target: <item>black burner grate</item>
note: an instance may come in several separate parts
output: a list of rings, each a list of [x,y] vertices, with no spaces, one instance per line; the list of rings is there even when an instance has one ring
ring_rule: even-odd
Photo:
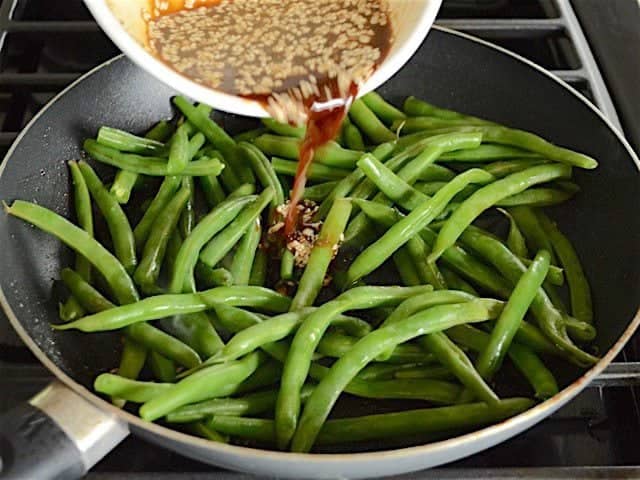
[[[587,390],[559,412],[525,433],[501,445],[443,468],[401,477],[408,479],[445,478],[624,478],[640,475],[640,451],[635,445],[640,436],[640,418],[634,390],[640,382],[640,344],[637,335],[619,359]],[[21,129],[43,105],[65,86],[83,73],[119,52],[95,24],[80,0],[0,0],[0,156],[4,154]],[[618,120],[612,101],[568,0],[445,0],[438,20],[440,24],[471,33],[516,52],[550,69],[594,101],[615,124]],[[128,476],[135,479],[247,479],[251,477],[217,469],[182,457],[131,437],[95,467],[87,478],[109,480]],[[16,337],[0,312],[0,388],[4,393],[0,398],[0,410],[4,410],[37,392],[50,378]]]

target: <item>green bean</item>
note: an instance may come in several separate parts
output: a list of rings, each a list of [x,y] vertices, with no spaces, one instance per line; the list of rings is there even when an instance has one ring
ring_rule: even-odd
[[[202,176],[198,177],[199,182],[207,203],[211,208],[216,206],[224,200],[226,196],[225,193],[216,176],[209,175],[211,176]]]
[[[240,360],[223,365],[214,365],[182,379],[165,392],[144,403],[138,412],[144,420],[153,421],[184,405],[212,398],[218,397],[226,385],[239,383],[251,375],[265,358],[257,353],[253,353]]]
[[[113,330],[137,323],[164,318],[174,315],[200,312],[209,309],[212,305],[220,303],[233,306],[249,306],[275,312],[282,312],[288,310],[290,303],[290,299],[271,290],[261,287],[253,287],[233,286],[231,287],[219,287],[196,293],[174,294],[165,294],[146,298],[135,303],[120,306],[104,312],[97,313],[67,324],[53,326],[58,329],[63,330],[76,328],[82,331],[91,332]]]
[[[180,340],[194,350],[201,358],[206,359],[210,358],[223,348],[224,344],[215,329],[212,325],[209,317],[206,312],[199,312],[184,316],[178,316],[167,318],[160,320],[160,324],[163,329]]]
[[[418,142],[404,153],[408,155],[419,147],[417,154],[411,161],[403,166],[397,173],[398,177],[410,184],[414,183],[425,169],[434,162],[441,153],[452,149],[473,148],[480,144],[482,135],[461,135],[454,134],[437,136]],[[366,215],[360,214],[351,221],[345,233],[345,243],[350,244],[357,243],[357,239],[362,236],[368,225],[368,221]],[[354,190],[352,196],[363,198],[368,197],[375,189],[375,185],[367,179],[368,183],[363,181],[361,185],[363,191]],[[373,198],[375,202],[390,203],[384,199],[384,194],[380,193]],[[390,160],[386,166],[392,170],[401,167],[392,165]],[[398,155],[397,160],[402,159],[402,155]]]
[[[266,281],[268,258],[266,251],[262,248],[259,245],[255,254],[253,265],[252,265],[248,284],[255,286],[264,286],[265,281]]]
[[[233,140],[238,143],[241,142],[250,142],[261,135],[267,132],[267,129],[259,127],[255,129],[249,130],[238,134],[233,137]]]
[[[284,137],[276,135],[264,134],[254,140],[253,144],[265,154],[270,156],[281,157],[285,159],[297,160],[299,158],[301,142],[299,138],[291,137]],[[336,142],[330,142],[316,150],[313,161],[325,166],[346,169],[352,169],[362,152],[342,148]]]
[[[228,437],[220,434],[209,426],[204,424],[200,422],[196,422],[190,425],[190,426],[193,433],[208,440],[221,443],[228,443]]]
[[[409,96],[405,100],[403,108],[404,112],[409,116],[413,117],[420,116],[426,116],[449,120],[461,119],[476,120],[482,120],[477,117],[472,117],[455,111],[444,109],[428,103],[413,96]],[[493,123],[486,120],[483,120],[486,124],[491,124]]]
[[[211,238],[226,227],[238,214],[245,206],[257,198],[254,196],[246,196],[224,201],[216,207],[198,223],[187,239],[185,239],[176,257],[175,264],[169,287],[169,291],[174,292],[181,292],[186,281],[193,276],[193,271],[196,265],[200,251]]]
[[[16,200],[9,206],[4,206],[7,213],[22,219],[55,236],[78,253],[82,255],[104,276],[117,299],[121,303],[135,302],[138,298],[138,294],[131,279],[120,262],[98,242],[86,232],[52,211],[33,203]]]
[[[450,380],[452,376],[451,372],[445,367],[439,365],[433,366],[427,366],[423,365],[413,366],[409,364],[409,368],[402,368],[395,371],[393,377],[399,379],[420,379],[424,378],[431,379]]]
[[[93,236],[93,219],[90,196],[86,183],[78,167],[76,162],[69,162],[70,169],[74,188],[74,202],[76,217],[79,226]],[[71,321],[83,316],[85,312],[80,302],[71,294],[65,303],[59,305],[59,316],[62,321]],[[90,280],[91,272],[91,264],[81,255],[76,253],[75,267],[79,274],[86,280]]]
[[[241,141],[239,144],[239,151],[243,154],[245,159],[250,163],[258,179],[264,188],[272,187],[274,194],[271,203],[272,211],[280,205],[284,204],[285,200],[283,189],[281,184],[273,167],[269,161],[259,149],[255,145]]]
[[[297,311],[279,315],[263,321],[256,316],[249,313],[227,307],[216,307],[216,311],[225,325],[229,327],[229,315],[234,315],[232,330],[238,330],[238,332],[217,356],[208,360],[207,363],[218,363],[235,359],[267,344],[275,342],[289,336],[307,316],[317,309],[311,308],[305,308]],[[366,335],[371,331],[371,327],[364,321],[354,317],[339,315],[332,319],[331,324],[336,327],[341,328],[350,334],[359,337]]]
[[[538,165],[549,164],[550,161],[540,158],[528,159],[530,158],[514,158],[516,159],[505,160],[494,162],[483,166],[482,168],[493,175],[497,178],[501,178],[527,169]]]
[[[183,188],[189,191],[189,196],[179,219],[178,226],[181,236],[185,238],[190,234],[196,222],[195,205],[195,185],[192,177],[186,177],[182,179],[182,188]]]
[[[444,251],[442,259],[445,264],[483,288],[501,298],[508,298],[511,288],[503,278],[494,270],[476,259],[457,244]],[[358,200],[354,200],[368,217],[378,223],[387,227],[394,225],[403,217],[393,209],[377,203]],[[419,232],[420,236],[428,246],[433,245],[438,235],[427,227]]]
[[[502,399],[497,406],[489,406],[484,403],[479,403],[423,409],[330,420],[324,424],[317,438],[317,445],[341,443],[349,443],[368,440],[383,439],[458,429],[464,429],[477,428],[495,423],[518,414],[532,407],[535,402],[525,398]]]
[[[268,129],[277,134],[283,136],[293,137],[301,139],[304,137],[306,129],[303,127],[298,127],[292,126],[288,124],[279,122],[271,118],[262,118],[261,121]]]
[[[123,153],[116,150],[99,144],[94,139],[86,139],[82,147],[97,161],[108,164],[126,171],[152,176],[165,176],[169,175],[168,165],[166,159],[155,157],[149,157],[132,154]],[[185,176],[193,176],[216,175],[220,174],[224,166],[219,158],[211,158],[206,157],[190,162],[179,174]]]
[[[513,146],[537,153],[546,158],[571,166],[587,169],[593,169],[597,167],[598,162],[590,156],[565,148],[557,146],[530,132],[498,126],[470,126],[468,127],[457,127],[446,129],[433,130],[431,133],[465,132],[478,131],[483,134],[483,140],[487,142]]]
[[[498,397],[484,381],[466,355],[442,332],[437,332],[421,337],[420,342],[422,347],[435,355],[439,362],[443,365],[480,398],[487,403],[494,404],[498,401]],[[445,305],[473,301],[474,297],[461,292],[445,291],[436,291],[406,300],[398,306],[382,325],[381,328],[396,324],[422,310],[439,305]],[[379,355],[377,359],[387,356],[390,350]]]
[[[177,339],[167,334],[161,330],[143,322],[131,325],[127,327],[126,332],[127,336],[143,346],[151,350],[156,351],[166,357],[171,359],[188,368],[192,368],[201,364],[200,358],[196,352],[188,346]]]
[[[362,99],[357,99],[352,104],[349,110],[349,116],[351,120],[359,130],[363,132],[373,143],[378,144],[395,140],[397,136],[383,124],[369,108]]]
[[[420,171],[418,178],[422,181],[450,181],[456,176],[456,172],[442,165],[434,164],[430,164],[425,166],[425,168]]]
[[[158,381],[171,383],[175,381],[176,377],[176,372],[175,365],[173,361],[164,357],[157,352],[152,350],[147,357],[147,361],[154,376]]]
[[[147,348],[141,345],[129,338],[125,337],[119,365],[117,371],[119,376],[130,379],[136,379],[144,366],[147,355]],[[112,403],[116,406],[120,408],[124,407],[126,400],[118,397],[112,397]]]
[[[152,226],[155,220],[162,212],[173,197],[180,186],[180,177],[168,176],[163,180],[155,197],[134,229],[134,235],[136,246],[139,251],[143,249]]]
[[[329,181],[314,185],[305,187],[304,198],[312,201],[319,202],[323,201],[335,188],[338,182],[336,181]]]
[[[230,224],[207,243],[200,253],[199,258],[202,262],[212,267],[216,265],[231,249],[248,229],[256,220],[273,197],[274,191],[270,188],[266,188],[256,199],[246,206]]]
[[[473,295],[478,296],[478,292],[472,285],[462,278],[454,271],[444,266],[440,268],[440,270],[444,278],[446,284],[449,289],[461,291]]]
[[[230,436],[272,445],[275,437],[274,432],[274,421],[260,418],[250,418],[227,415],[214,415],[207,421],[207,425],[217,429]]]
[[[327,332],[322,338],[317,348],[317,352],[324,356],[339,358],[349,352],[354,345],[358,342],[359,338],[335,332]],[[408,363],[426,363],[434,360],[433,354],[427,352],[415,344],[398,345],[393,351],[389,357],[384,360],[386,363],[396,365],[404,365]]]
[[[451,181],[449,185],[438,192],[432,199],[418,206],[410,213],[389,229],[383,236],[368,247],[351,263],[348,272],[349,282],[354,282],[366,275],[382,264],[389,256],[409,239],[430,223],[444,208],[454,195],[471,182],[480,182],[485,181],[490,177],[485,171],[474,169],[462,173]],[[429,258],[433,257],[436,252],[432,252]]]
[[[507,353],[514,365],[527,380],[533,388],[537,398],[545,399],[557,393],[558,389],[557,384],[552,374],[533,351],[530,347],[516,343],[512,343]],[[458,343],[477,352],[481,352],[485,349],[489,342],[489,334],[475,328],[469,325],[460,325],[448,330],[446,333]]]
[[[413,262],[414,260],[408,248],[403,247],[394,252],[392,257],[394,265],[395,265],[403,285],[410,287],[415,286],[422,285],[422,279]],[[347,282],[348,278],[345,273],[345,279],[344,286],[346,287],[350,285]]]
[[[132,273],[136,266],[137,262],[135,252],[135,240],[128,220],[124,212],[113,196],[111,196],[99,178],[90,166],[86,162],[80,161],[78,166],[86,182],[91,195],[95,201],[105,220],[109,229],[116,256],[122,264],[127,272]]]
[[[524,398],[508,398],[500,401],[498,407],[490,407],[483,403],[479,403],[395,412],[329,420],[323,426],[317,438],[316,445],[350,444],[358,442],[393,439],[439,432],[448,432],[452,430],[478,428],[504,420],[528,409],[535,403],[531,400]],[[224,433],[234,437],[270,444],[275,441],[275,421],[266,419],[239,417],[227,415],[216,415],[208,423]]]
[[[124,152],[152,155],[166,155],[166,149],[163,142],[146,137],[140,137],[119,129],[105,126],[103,126],[98,130],[97,142],[105,146]]]
[[[211,119],[208,112],[204,112],[195,107],[187,100],[183,97],[177,96],[173,98],[173,103],[198,130],[212,143],[214,147],[220,151],[227,164],[232,166],[231,170],[237,170],[241,182],[254,183],[254,178],[251,170],[240,161],[235,141],[218,125]]]
[[[484,211],[492,206],[498,201],[509,196],[523,191],[530,186],[539,183],[543,183],[558,177],[569,176],[571,172],[571,167],[559,164],[552,164],[533,167],[518,173],[513,174],[492,183],[478,190],[460,205],[446,222],[440,231],[432,252],[429,258],[433,262],[437,260],[447,248],[454,244],[456,240],[468,225]]]
[[[406,119],[406,116],[403,112],[387,102],[385,100],[381,95],[374,91],[365,94],[362,98],[362,100],[369,109],[379,118],[384,122],[389,125],[396,120]]]
[[[62,322],[70,322],[82,317],[85,313],[84,309],[77,299],[70,295],[66,302],[58,304],[58,316]]]
[[[350,121],[348,116],[345,116],[342,127],[341,132],[343,140],[344,145],[348,148],[353,150],[364,151],[365,147],[364,140],[360,131],[354,124]]]
[[[234,284],[233,276],[230,271],[224,268],[220,268],[212,269],[206,265],[198,261],[195,268],[195,275],[205,288],[211,288],[219,286],[230,286]]]
[[[509,357],[516,367],[526,378],[533,388],[536,398],[544,400],[553,396],[559,391],[557,383],[552,373],[535,353],[526,347],[513,343],[508,353]]]
[[[276,418],[278,425],[278,442],[280,447],[284,448],[294,433],[300,406],[299,393],[308,373],[312,355],[323,334],[331,323],[332,318],[348,310],[352,310],[392,304],[419,292],[431,291],[432,287],[428,286],[419,287],[358,287],[347,291],[339,296],[334,300],[324,304],[307,317],[296,333],[293,340],[285,363],[276,410]]]
[[[256,189],[255,185],[250,183],[240,184],[235,190],[231,192],[227,198],[230,199],[241,197],[254,194]]]
[[[169,152],[167,164],[167,172],[171,175],[176,175],[183,171],[189,162],[190,160],[189,143],[189,139],[185,130],[182,126],[177,129],[169,143]],[[204,138],[202,138],[202,143],[204,143]]]
[[[260,414],[271,411],[275,405],[277,394],[277,390],[268,390],[249,394],[243,397],[231,398],[216,398],[202,402],[181,407],[167,415],[166,420],[171,423],[186,423],[203,419],[212,415],[224,415],[239,416]],[[306,400],[314,388],[306,384],[301,393],[301,397]]]
[[[572,315],[579,320],[591,324],[593,323],[593,311],[591,293],[590,287],[577,254],[569,239],[560,231],[556,224],[552,221],[542,211],[536,211],[536,215],[548,237],[565,271],[570,294]]]
[[[163,383],[136,381],[122,376],[108,373],[104,373],[95,378],[93,387],[97,392],[137,403],[144,403],[148,401],[171,388],[172,383]]]
[[[430,249],[421,237],[416,235],[408,240],[404,247],[407,251],[411,258],[415,268],[421,280],[421,283],[431,284],[436,289],[446,289],[446,281],[437,266],[426,261],[429,253]]]
[[[567,315],[563,315],[565,326],[570,337],[579,342],[587,343],[592,341],[595,339],[597,332],[594,326],[586,322],[578,320]]]
[[[68,268],[64,268],[61,273],[61,278],[72,294],[86,311],[93,313],[114,307],[114,305],[103,296],[76,272]]]
[[[293,274],[295,261],[295,257],[292,252],[285,248],[282,254],[281,262],[280,267],[280,280],[290,280],[293,278]]]
[[[333,167],[317,163],[311,163],[307,172],[307,177],[309,180],[320,181],[327,181],[340,180],[346,177],[351,173],[348,169]],[[297,162],[283,159],[274,156],[271,160],[272,168],[279,174],[289,176],[293,176],[296,174],[297,166]]]
[[[393,379],[397,373],[416,368],[417,369],[425,369],[436,368],[427,363],[411,364],[413,363],[399,365],[384,363],[371,363],[360,371],[355,379],[367,381],[388,380]]]
[[[551,263],[556,264],[558,263],[551,243],[547,235],[533,209],[527,206],[519,206],[506,209],[512,217],[525,238],[528,247],[534,251],[545,250],[549,252],[551,256]]]
[[[228,394],[232,393],[239,395],[257,391],[266,387],[274,387],[280,379],[282,371],[282,366],[280,362],[269,359],[267,359],[266,362],[262,363],[251,375],[241,382],[231,387]]]
[[[252,415],[267,412],[273,408],[277,395],[277,391],[271,390],[250,394],[245,397],[237,398],[216,398],[202,402],[181,407],[166,416],[166,420],[171,423],[187,423],[205,419],[213,415]]]
[[[546,280],[549,284],[556,286],[562,286],[564,283],[564,270],[561,268],[554,265],[550,265],[547,275]],[[531,259],[525,258],[518,256],[519,260],[527,267],[531,266],[532,261]]]
[[[347,393],[365,398],[421,399],[430,398],[437,394],[436,400],[447,401],[454,401],[461,390],[451,384],[443,383],[424,382],[413,380],[365,381],[356,378],[344,389]],[[216,307],[217,313],[224,313],[225,325],[233,331],[239,331],[262,321],[255,314],[231,307]],[[289,346],[280,342],[264,345],[261,349],[280,362],[285,362]],[[309,376],[315,380],[321,380],[330,370],[326,367],[313,363],[309,367]],[[412,353],[410,358],[402,359],[412,361],[418,360],[433,361],[432,356],[421,353],[419,357]],[[280,379],[282,373],[278,369],[272,383]],[[232,318],[228,318],[228,313],[240,313]],[[338,321],[334,320],[333,324],[338,326]],[[248,380],[241,385],[246,385]],[[406,356],[405,352],[400,352]]]
[[[486,403],[495,405],[499,400],[496,394],[483,379],[480,372],[476,369],[471,361],[460,347],[450,340],[444,332],[435,332],[421,338],[420,342],[423,347],[433,353],[441,364],[445,366],[470,392]]]
[[[367,178],[373,182],[379,190],[396,203],[406,209],[410,210],[429,199],[429,197],[416,190],[410,185],[395,174],[372,156],[367,154],[362,157],[358,162],[358,168],[363,171]]]
[[[396,323],[377,330],[362,339],[345,355],[332,366],[326,377],[322,379],[308,400],[291,442],[291,450],[295,452],[305,452],[309,451],[337,398],[348,384],[363,367],[380,353],[417,336],[440,331],[456,324],[487,320],[495,314],[495,304],[483,300],[465,303],[433,307]],[[276,408],[276,433],[278,433],[278,408]]]
[[[505,209],[498,209],[509,221],[509,230],[506,242],[507,245],[513,253],[520,257],[523,261],[529,257],[529,253],[527,248],[526,241],[520,229],[513,216]]]
[[[314,218],[317,221],[325,218],[334,200],[345,197],[364,180],[366,180],[365,176],[360,169],[354,169],[349,175],[338,181],[335,188],[322,202]],[[401,164],[409,158],[407,153],[402,154],[391,159],[387,160],[392,153],[394,148],[394,142],[389,142],[377,146],[370,154],[381,161],[386,161],[386,164],[390,169],[392,165]]]
[[[542,285],[550,265],[550,256],[548,252],[543,250],[538,253],[530,266],[517,282],[511,295],[493,329],[487,347],[480,354],[477,361],[478,370],[484,379],[491,380],[495,373],[499,369],[513,339],[519,327],[535,296]]]
[[[445,153],[439,157],[438,161],[455,162],[487,162],[497,160],[516,158],[539,158],[538,154],[529,152],[518,148],[503,145],[489,144],[483,144],[475,149],[454,151]]]
[[[521,205],[527,205],[533,207],[551,206],[563,203],[567,201],[573,197],[573,193],[553,188],[532,188],[508,197],[498,202],[497,205],[504,207],[509,207]]]
[[[531,305],[531,310],[540,328],[556,347],[564,352],[568,359],[581,366],[591,365],[597,362],[598,358],[585,352],[576,346],[567,335],[566,328],[562,314],[556,309],[543,289],[539,289]],[[510,281],[515,285],[522,274],[526,271],[526,268],[520,261],[501,241],[492,237],[475,228],[468,227],[461,236],[462,241],[492,264]]]
[[[304,309],[293,312],[290,312],[276,316],[247,328],[237,333],[224,347],[217,355],[207,360],[206,364],[221,363],[236,359],[256,350],[265,344],[272,343],[287,337],[295,330],[310,313],[308,310]]]
[[[76,217],[78,225],[90,235],[93,236],[94,232],[93,218],[90,195],[85,179],[76,162],[69,162],[69,167],[71,172],[74,189],[74,205]],[[77,255],[76,260],[75,267],[79,275],[86,280],[90,281],[90,264],[88,260],[81,255]]]
[[[191,194],[189,189],[181,188],[156,219],[149,232],[144,248],[141,260],[134,273],[133,277],[137,284],[144,290],[150,286],[155,286],[165,254],[168,240],[171,233],[176,227],[181,214]]]
[[[180,234],[178,230],[174,230],[169,237],[165,254],[165,259],[163,267],[169,279],[173,274],[175,264],[175,260],[180,249],[182,244],[182,239]]]
[[[235,252],[230,272],[232,276],[235,285],[248,285],[256,253],[261,239],[262,231],[259,218],[254,221],[254,222],[248,229],[241,239]]]
[[[323,285],[328,268],[337,250],[342,234],[351,214],[351,202],[346,199],[336,199],[321,229],[312,249],[306,266],[291,304],[291,310],[293,311],[313,304]]]
[[[537,353],[559,356],[564,354],[547,339],[547,338],[535,325],[531,324],[526,321],[522,321],[520,327],[515,336],[515,341],[531,349]]]
[[[484,125],[487,123],[485,120],[469,118],[455,119],[444,119],[435,117],[419,116],[417,117],[413,117],[395,120],[391,125],[391,129],[396,131],[400,128],[402,133],[414,133],[429,130],[452,127],[478,125]]]

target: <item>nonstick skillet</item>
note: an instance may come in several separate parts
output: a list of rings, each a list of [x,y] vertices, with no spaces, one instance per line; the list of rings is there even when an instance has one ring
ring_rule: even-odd
[[[0,214],[0,302],[22,340],[58,379],[26,404],[0,417],[1,478],[72,478],[82,475],[130,432],[184,455],[223,467],[267,475],[291,477],[357,478],[389,475],[431,467],[473,454],[514,436],[554,412],[581,391],[614,358],[639,324],[638,306],[640,297],[640,218],[637,214],[640,196],[639,160],[622,137],[586,99],[535,65],[501,49],[465,35],[438,28],[432,31],[412,60],[380,90],[392,102],[413,94],[436,104],[539,133],[554,142],[586,153],[601,161],[598,170],[576,172],[582,192],[571,201],[553,212],[576,246],[593,288],[598,347],[603,359],[583,376],[573,375],[572,382],[556,396],[507,421],[454,439],[409,448],[352,454],[292,454],[214,443],[149,423],[116,408],[93,393],[90,387],[95,376],[117,364],[120,345],[116,335],[53,331],[48,324],[58,319],[52,286],[61,268],[71,263],[71,254],[55,239],[5,214]],[[70,216],[70,182],[65,161],[81,156],[81,140],[94,135],[101,124],[141,132],[157,119],[171,117],[170,98],[174,92],[120,56],[91,71],[60,94],[37,115],[18,138],[0,167],[0,199],[8,202],[18,198],[35,201],[65,215]],[[221,115],[217,118],[230,130],[249,124],[247,119]]]

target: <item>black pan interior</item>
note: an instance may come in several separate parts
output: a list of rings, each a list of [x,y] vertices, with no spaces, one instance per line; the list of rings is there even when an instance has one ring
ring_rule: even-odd
[[[597,171],[580,171],[575,175],[583,190],[573,201],[551,212],[576,246],[593,287],[599,349],[603,353],[613,345],[636,312],[640,290],[640,217],[637,212],[640,196],[640,185],[637,167],[617,137],[587,105],[554,80],[508,55],[460,36],[437,30],[432,32],[410,63],[380,89],[383,95],[399,105],[406,95],[416,95],[437,104],[536,132],[557,143],[588,153],[601,161]],[[81,156],[80,144],[84,138],[95,135],[100,125],[109,125],[131,131],[143,131],[155,121],[172,116],[169,100],[173,91],[138,68],[123,57],[97,70],[64,94],[37,119],[5,160],[0,180],[0,199],[8,203],[17,198],[38,202],[70,218],[70,187],[66,161]],[[95,375],[117,365],[119,345],[114,335],[51,331],[48,323],[57,321],[57,311],[52,286],[61,268],[71,263],[72,255],[57,240],[5,214],[0,214],[0,286],[11,309],[34,342],[62,370],[83,385],[90,386]],[[235,130],[244,125],[253,125],[254,120],[220,115],[221,122]]]

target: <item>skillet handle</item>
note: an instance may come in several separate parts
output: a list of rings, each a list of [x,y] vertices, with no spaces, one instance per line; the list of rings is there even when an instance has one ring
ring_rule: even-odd
[[[30,400],[0,415],[0,479],[71,479],[81,477],[96,463],[126,437],[129,432],[127,424],[104,412],[58,381],[54,381]]]

